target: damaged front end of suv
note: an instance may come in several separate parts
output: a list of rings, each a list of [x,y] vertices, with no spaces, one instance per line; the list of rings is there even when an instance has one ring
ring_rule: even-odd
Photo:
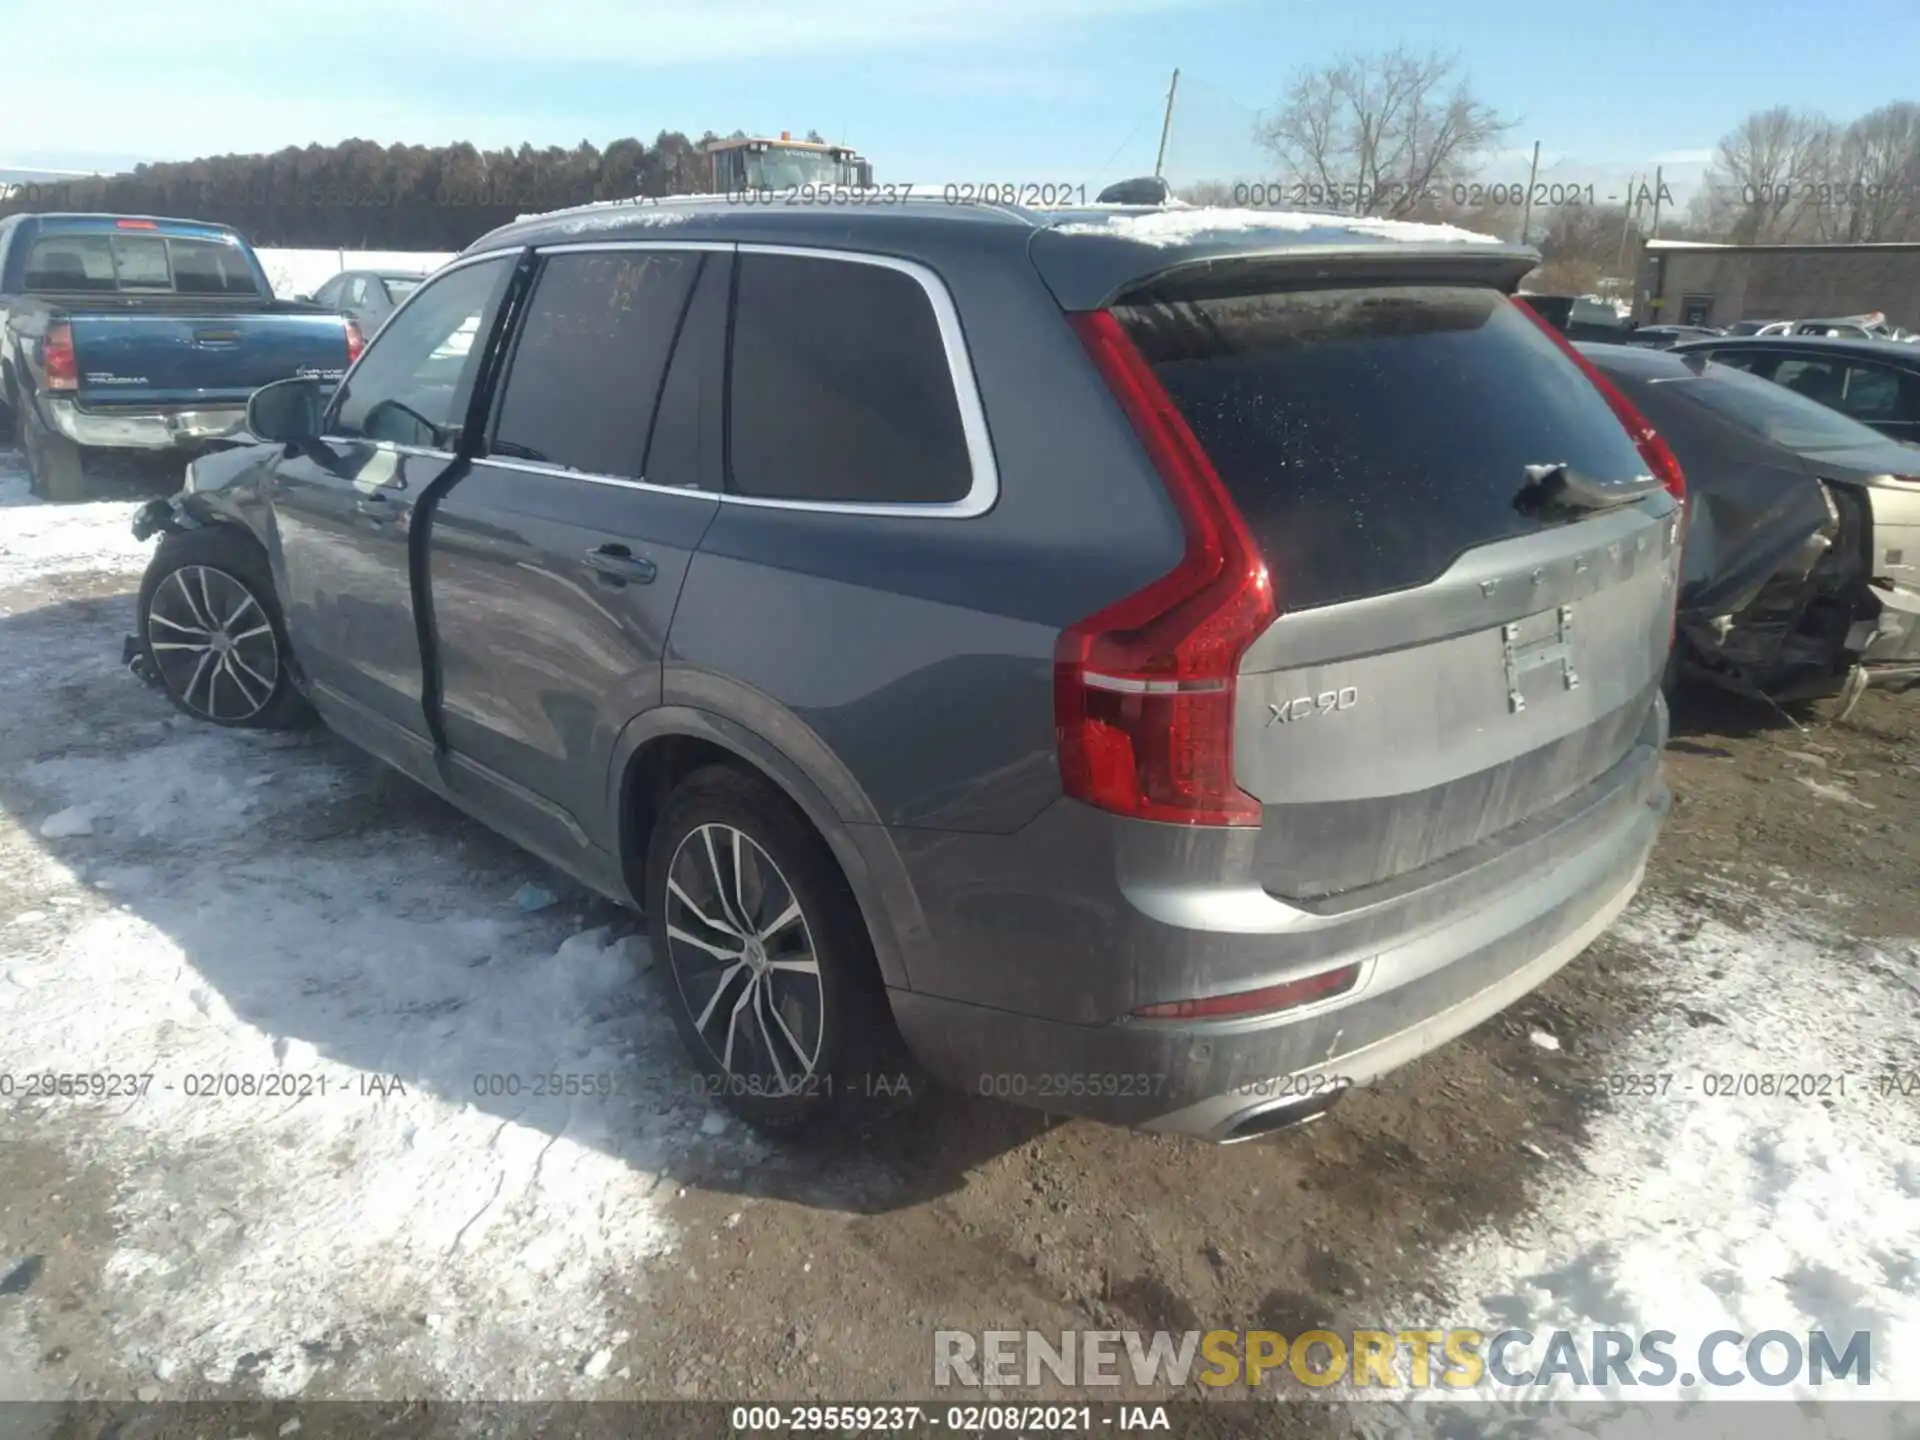
[[[1643,410],[1677,455],[1688,480],[1690,514],[1671,678],[1685,676],[1782,703],[1857,694],[1871,685],[1903,690],[1920,682],[1920,448],[1900,444],[1778,385],[1699,357],[1594,345],[1583,352]]]
[[[131,529],[136,540],[145,541],[157,536],[184,534],[222,524],[238,524],[264,543],[266,507],[257,487],[264,463],[283,447],[256,443],[228,446],[201,455],[186,466],[183,488],[171,496],[146,502],[134,513]],[[132,633],[124,638],[122,662],[143,679],[153,683],[150,655],[140,636]]]

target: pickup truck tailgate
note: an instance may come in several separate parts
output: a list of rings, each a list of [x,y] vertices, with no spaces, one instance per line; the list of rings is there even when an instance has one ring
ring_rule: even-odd
[[[85,407],[230,403],[243,403],[257,387],[297,375],[338,381],[348,364],[348,338],[341,318],[326,313],[70,314],[81,400]]]

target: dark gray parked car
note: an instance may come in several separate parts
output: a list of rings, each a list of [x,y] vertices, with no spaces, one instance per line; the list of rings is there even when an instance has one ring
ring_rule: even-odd
[[[354,321],[364,336],[372,337],[394,311],[422,282],[424,277],[418,273],[390,270],[358,270],[343,272],[324,283],[311,297],[298,297],[324,306]]]
[[[1905,689],[1920,681],[1920,453],[1806,396],[1691,349],[1660,351],[1603,344],[1581,346],[1582,353],[1648,417],[1675,451],[1688,479],[1690,515],[1679,610],[1681,639],[1674,666],[1728,687],[1781,700],[1814,700],[1872,684]],[[1788,356],[1802,342],[1786,340]]]
[[[975,1094],[1226,1141],[1280,1129],[1495,1014],[1582,951],[1633,896],[1665,808],[1661,695],[1680,551],[1679,477],[1632,437],[1567,344],[1508,296],[1536,256],[1454,232],[1153,209],[1052,212],[922,202],[801,213],[703,202],[572,211],[499,229],[421,286],[330,397],[315,383],[266,387],[251,406],[258,445],[199,464],[189,491],[144,513],[141,529],[167,529],[140,592],[141,645],[178,704],[225,725],[290,724],[309,704],[337,731],[600,891],[645,912],[668,1004],[712,1092],[766,1125],[806,1121],[891,1087],[899,1042],[930,1073]]]

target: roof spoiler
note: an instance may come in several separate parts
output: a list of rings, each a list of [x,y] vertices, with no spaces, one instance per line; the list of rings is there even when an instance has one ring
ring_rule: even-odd
[[[1118,303],[1151,304],[1220,298],[1304,284],[1489,284],[1511,296],[1522,277],[1540,263],[1534,254],[1502,249],[1488,251],[1452,244],[1417,246],[1403,244],[1352,247],[1306,246],[1168,256],[1157,265],[1149,247],[1128,246],[1131,253],[1099,255],[1089,247],[1084,261],[1069,268],[1047,263],[1051,257],[1034,256],[1064,309],[1099,309]]]

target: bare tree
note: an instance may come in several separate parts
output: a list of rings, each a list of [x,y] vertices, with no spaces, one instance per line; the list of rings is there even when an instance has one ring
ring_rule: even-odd
[[[1331,207],[1403,217],[1432,202],[1433,195],[1468,175],[1513,124],[1471,94],[1457,57],[1433,53],[1420,57],[1398,48],[1385,53],[1342,57],[1329,66],[1298,71],[1274,112],[1256,128],[1255,139],[1275,157],[1287,179],[1321,187]]]
[[[1195,182],[1180,189],[1176,197],[1196,206],[1227,207],[1233,205],[1235,187],[1227,182],[1209,180]]]
[[[1749,115],[1739,126],[1720,141],[1700,195],[1695,199],[1693,219],[1698,226],[1740,244],[1781,243],[1807,232],[1811,220],[1803,206],[1813,187],[1825,177],[1821,170],[1837,153],[1839,142],[1834,125],[1821,115],[1793,111],[1783,106]]]
[[[1844,244],[1914,240],[1920,211],[1915,192],[1920,182],[1920,104],[1895,101],[1853,121],[1816,157],[1814,174],[1804,188],[1799,204],[1816,239]]]

